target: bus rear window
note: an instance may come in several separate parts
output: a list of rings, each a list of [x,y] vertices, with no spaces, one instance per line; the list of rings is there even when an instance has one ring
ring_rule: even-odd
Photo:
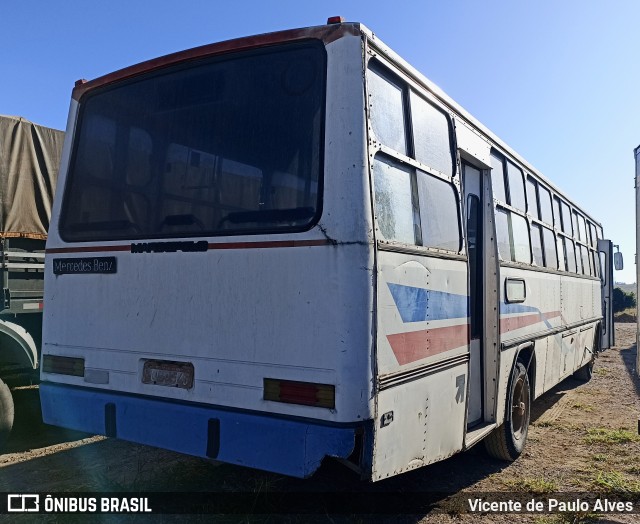
[[[306,42],[205,59],[153,72],[90,94],[83,100],[63,205],[60,232],[65,241],[81,241],[274,233],[306,230],[314,225],[320,215],[326,56],[322,43]]]

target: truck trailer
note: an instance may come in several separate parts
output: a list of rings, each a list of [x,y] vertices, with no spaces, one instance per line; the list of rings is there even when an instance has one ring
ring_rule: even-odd
[[[42,315],[44,279],[44,251],[64,136],[62,131],[40,126],[20,117],[0,115],[0,265],[2,284],[0,299],[0,453],[14,424],[14,405],[11,389],[34,383],[38,380],[38,369],[42,334]]]

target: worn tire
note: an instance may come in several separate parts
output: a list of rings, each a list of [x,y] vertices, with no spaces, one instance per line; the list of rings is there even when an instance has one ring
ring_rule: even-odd
[[[0,453],[2,452],[6,443],[8,437],[13,425],[14,417],[14,405],[12,396],[8,386],[0,379]]]
[[[529,430],[531,397],[530,386],[525,366],[519,360],[515,365],[511,375],[505,409],[505,419],[503,424],[497,428],[484,439],[485,447],[489,455],[497,459],[511,462],[518,459],[524,448]]]

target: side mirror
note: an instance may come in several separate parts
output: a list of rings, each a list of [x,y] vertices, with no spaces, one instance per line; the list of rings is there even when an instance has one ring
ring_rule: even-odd
[[[614,253],[613,258],[614,256],[614,266],[615,270],[622,270],[624,266],[623,263],[623,257],[622,253],[618,251]]]

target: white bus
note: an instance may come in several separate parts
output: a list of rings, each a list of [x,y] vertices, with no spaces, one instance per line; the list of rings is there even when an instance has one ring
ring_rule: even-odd
[[[166,56],[87,82],[79,80],[73,92],[59,185],[47,244],[41,396],[44,421],[53,424],[298,477],[311,476],[325,457],[337,457],[374,482],[443,459],[484,440],[491,455],[513,461],[521,453],[527,437],[531,401],[573,373],[588,379],[596,353],[612,342],[610,308],[603,310],[602,266],[610,283],[610,246],[599,223],[361,24],[331,20],[327,25],[236,39]]]

